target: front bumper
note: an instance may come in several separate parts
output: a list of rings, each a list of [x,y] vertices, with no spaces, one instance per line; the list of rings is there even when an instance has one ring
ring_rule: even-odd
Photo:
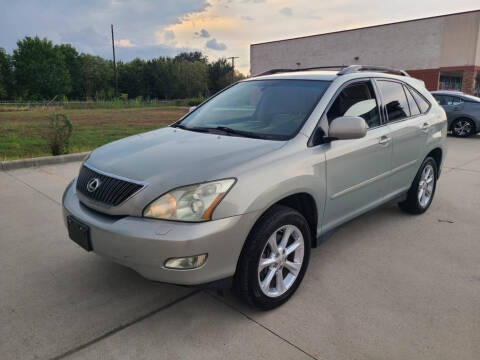
[[[122,217],[115,217],[102,214],[83,205],[79,200],[76,193],[75,182],[67,188],[63,197],[63,216],[66,224],[66,216],[71,215],[90,227],[90,234],[93,251],[98,254],[133,269],[145,277],[157,281],[186,285],[197,285],[215,281],[232,276],[235,272],[237,261],[247,236],[258,216],[257,212],[250,213],[202,223],[191,223],[167,221],[128,216]],[[185,270],[166,269],[163,265],[168,258],[198,255],[208,253],[207,263],[197,269]]]

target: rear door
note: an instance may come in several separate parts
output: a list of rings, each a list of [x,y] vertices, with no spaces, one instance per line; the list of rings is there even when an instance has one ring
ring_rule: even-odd
[[[445,102],[443,106],[448,118],[453,120],[453,119],[457,118],[461,113],[462,115],[463,106],[463,102],[461,98],[456,96],[446,95],[448,96],[444,96],[444,102]]]
[[[323,231],[327,231],[373,207],[383,201],[387,191],[388,177],[391,165],[392,147],[388,127],[382,124],[379,104],[373,83],[370,79],[363,79],[347,83],[339,90],[322,118],[321,123],[327,125],[336,118],[343,116],[360,116],[366,120],[368,127],[367,133],[364,138],[348,140],[336,140],[324,145],[326,157],[326,164],[327,193],[323,223]],[[324,131],[328,133],[328,127]]]
[[[392,165],[390,179],[387,191],[390,196],[400,193],[409,188],[414,177],[420,165],[422,151],[425,146],[430,125],[422,113],[422,109],[415,99],[418,93],[412,94],[413,89],[399,81],[383,79],[376,79],[376,84],[382,97],[382,110],[387,121],[392,141]]]

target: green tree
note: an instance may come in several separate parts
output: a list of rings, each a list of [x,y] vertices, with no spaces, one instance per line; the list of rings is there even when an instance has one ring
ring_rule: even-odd
[[[69,73],[65,63],[63,54],[46,38],[41,39],[37,36],[33,38],[27,36],[22,40],[17,42],[17,48],[13,53],[13,62],[17,93],[25,98],[34,100],[51,99],[57,96],[63,96],[69,93],[71,89],[71,81]]]
[[[84,99],[94,99],[101,100],[113,98],[114,92],[113,81],[114,77],[113,70],[113,62],[100,57],[82,53],[80,56],[82,79],[82,89],[81,91]]]
[[[180,97],[185,98],[192,97],[196,97],[200,95],[204,95],[207,90],[207,68],[206,64],[200,61],[196,61],[192,62],[188,61],[177,61],[176,64],[176,76],[179,82],[180,93]]]
[[[56,45],[55,47],[63,56],[65,64],[70,76],[71,82],[71,88],[67,95],[68,99],[81,99],[82,95],[83,81],[81,61],[79,54],[73,46],[69,44],[62,44],[60,45]]]
[[[12,99],[14,96],[13,91],[14,87],[13,80],[13,71],[11,57],[7,54],[3,48],[0,48],[0,99],[4,100],[8,99]]]
[[[195,52],[183,52],[175,56],[174,60],[179,61],[187,61],[192,62],[201,61],[199,62],[207,63],[207,57],[202,54],[202,53],[198,51],[193,51]]]
[[[181,93],[180,85],[178,80],[177,64],[172,58],[161,57],[147,61],[145,69],[146,88],[152,98],[166,99],[179,98]]]
[[[146,82],[145,73],[145,68],[146,64],[145,61],[137,58],[127,63],[118,63],[117,70],[118,68],[118,80],[119,92],[128,94],[129,98],[146,97],[151,97],[147,90]]]
[[[233,68],[226,58],[221,58],[217,60],[208,64],[207,70],[208,74],[208,88],[211,96],[232,83],[232,76]]]

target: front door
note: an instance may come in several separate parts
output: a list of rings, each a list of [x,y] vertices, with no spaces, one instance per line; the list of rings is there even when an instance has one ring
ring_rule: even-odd
[[[379,105],[373,84],[370,80],[361,80],[346,85],[338,94],[326,114],[326,119],[322,118],[322,122],[330,123],[334,119],[341,116],[359,116],[364,118],[369,128],[364,138],[351,140],[336,140],[325,145],[326,164],[327,193],[322,231],[327,231],[381,203],[386,195],[389,172],[391,168],[392,144],[388,127],[382,124]]]

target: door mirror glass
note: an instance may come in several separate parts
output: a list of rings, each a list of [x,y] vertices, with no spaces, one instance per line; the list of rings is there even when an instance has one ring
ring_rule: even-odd
[[[198,107],[196,106],[193,106],[189,107],[189,113],[193,111]]]
[[[367,125],[364,119],[360,117],[352,116],[343,116],[334,119],[329,126],[329,131],[328,135],[330,138],[334,138],[338,140],[356,139],[361,138],[365,136],[367,131]]]

